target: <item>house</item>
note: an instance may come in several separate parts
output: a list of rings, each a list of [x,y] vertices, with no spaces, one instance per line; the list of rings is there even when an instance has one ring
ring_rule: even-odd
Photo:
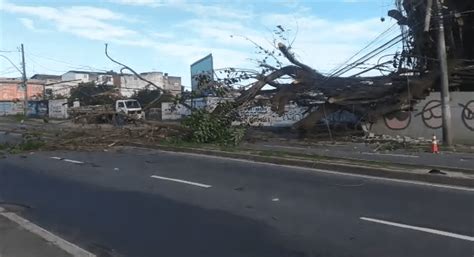
[[[57,75],[43,74],[36,74],[32,76],[31,75],[30,79],[39,80],[44,82],[45,84],[46,85],[52,83],[56,83],[61,81],[61,76]]]
[[[53,98],[58,96],[69,97],[71,89],[76,87],[81,83],[93,82],[96,84],[113,86],[118,89],[122,97],[130,97],[135,93],[141,90],[146,89],[154,90],[153,86],[146,82],[141,80],[133,74],[120,74],[113,71],[105,72],[95,72],[87,71],[71,70],[59,76],[44,74],[36,74],[31,78],[41,81],[45,86],[45,95],[49,98]],[[170,91],[172,95],[177,95],[182,93],[181,77],[170,76],[166,73],[160,72],[144,72],[139,74],[139,75],[147,80],[152,82],[162,89]]]
[[[143,78],[152,82],[161,88],[168,91],[175,96],[182,93],[181,77],[170,76],[166,73],[160,72],[145,72],[138,74]],[[154,90],[153,86],[145,81],[141,80],[136,76],[132,74],[123,74],[121,77],[120,91],[123,96],[128,97],[132,96],[134,93],[144,89]]]

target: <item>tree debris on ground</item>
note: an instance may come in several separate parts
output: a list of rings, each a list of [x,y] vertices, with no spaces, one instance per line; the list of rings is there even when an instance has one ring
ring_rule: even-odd
[[[8,129],[1,128],[2,131],[8,131],[12,134],[21,134],[23,139],[15,143],[2,144],[0,150],[12,153],[37,150],[37,149],[54,150],[101,150],[110,148],[114,146],[139,144],[144,145],[151,145],[164,142],[172,138],[178,139],[186,137],[190,134],[189,130],[178,123],[169,123],[154,121],[143,121],[138,125],[127,125],[122,127],[118,127],[108,124],[87,124],[83,125],[70,122],[57,122],[45,124],[41,124],[39,120],[31,121],[22,128],[17,127]]]

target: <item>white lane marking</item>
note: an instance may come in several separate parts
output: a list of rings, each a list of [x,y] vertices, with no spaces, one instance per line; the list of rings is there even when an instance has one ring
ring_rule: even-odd
[[[60,160],[67,162],[78,164],[84,164],[84,162],[70,159],[60,158],[62,157],[58,157],[52,156],[54,157],[50,157],[51,159]]]
[[[362,154],[369,155],[373,155],[386,156],[403,157],[415,158],[419,158],[419,156],[413,155],[397,154],[390,154],[376,153],[366,152],[362,152]]]
[[[63,159],[63,161],[77,164],[84,164],[84,162],[80,161],[73,160],[69,159]]]
[[[415,226],[392,222],[381,220],[370,218],[364,217],[360,217],[360,219],[371,222],[379,223],[392,226],[415,230],[424,232],[443,236],[455,238],[470,241],[474,241],[474,237],[447,232],[439,230],[434,229]]]
[[[399,179],[381,177],[366,175],[357,174],[353,174],[335,171],[314,168],[286,165],[277,164],[266,162],[255,161],[235,158],[228,157],[214,156],[202,154],[171,151],[162,150],[154,149],[155,151],[160,152],[169,153],[167,154],[186,155],[204,158],[209,158],[225,160],[230,160],[238,162],[250,163],[271,166],[282,167],[301,170],[307,172],[317,172],[329,174],[342,176],[346,176],[376,180],[388,181],[392,182],[410,184],[424,186],[434,187],[439,188],[459,190],[465,191],[474,192],[474,188],[465,187],[461,186],[455,186],[424,182]],[[141,149],[151,150],[147,148],[141,148]],[[141,147],[134,147],[139,148]]]
[[[188,184],[205,188],[209,188],[213,186],[210,185],[207,185],[205,184],[194,182],[178,179],[171,178],[159,176],[155,175],[150,176],[153,178],[165,180],[177,182],[182,183]]]
[[[36,235],[49,242],[75,257],[96,257],[96,255],[87,251],[80,247],[70,242],[65,240],[58,236],[35,224],[24,218],[14,213],[9,212],[0,206],[0,215],[10,220],[11,221],[16,223],[24,229]]]

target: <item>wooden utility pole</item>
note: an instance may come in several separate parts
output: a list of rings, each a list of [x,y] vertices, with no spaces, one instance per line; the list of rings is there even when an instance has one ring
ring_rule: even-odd
[[[22,76],[24,91],[24,113],[25,117],[27,116],[28,104],[28,98],[27,81],[25,64],[24,49],[24,47],[22,43],[21,45],[22,63]]]
[[[438,59],[440,63],[441,83],[441,93],[442,115],[442,125],[443,143],[447,146],[452,146],[451,121],[450,99],[449,90],[449,83],[448,70],[446,50],[445,35],[444,28],[444,18],[442,12],[442,7],[441,0],[436,0],[437,15],[436,19],[438,20],[438,45],[437,49],[438,53]]]

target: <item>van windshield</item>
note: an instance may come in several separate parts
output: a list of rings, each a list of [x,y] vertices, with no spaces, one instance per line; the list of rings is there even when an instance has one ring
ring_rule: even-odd
[[[126,101],[125,103],[127,107],[128,108],[140,108],[140,105],[138,101],[134,100],[132,101]]]

